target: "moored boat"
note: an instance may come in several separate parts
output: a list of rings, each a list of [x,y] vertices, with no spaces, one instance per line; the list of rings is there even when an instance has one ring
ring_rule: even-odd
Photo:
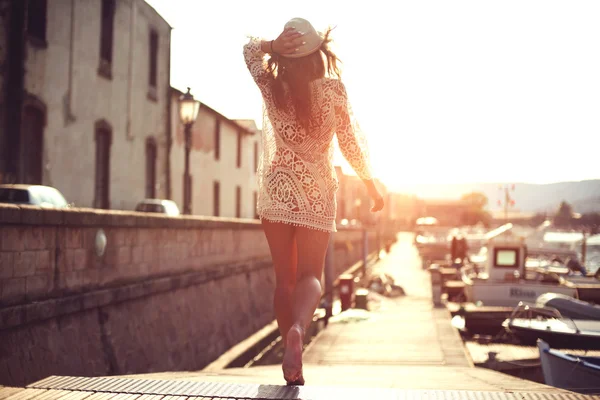
[[[542,370],[544,378],[546,384],[559,388],[582,393],[600,393],[600,357],[588,357],[569,354],[554,349],[546,342],[542,340],[537,340],[537,346],[539,351]]]
[[[515,237],[511,235],[490,238],[486,247],[487,255],[484,260],[483,264],[468,264],[461,268],[461,278],[464,283],[464,294],[467,301],[488,306],[506,306],[513,307],[522,302],[533,302],[540,296],[549,292],[559,293],[571,297],[578,297],[577,288],[561,284],[560,279],[533,279],[527,273],[525,265],[527,250],[524,239]]]
[[[519,304],[508,319],[504,321],[502,325],[509,334],[517,338],[522,345],[536,345],[538,338],[555,348],[568,349],[600,350],[600,321],[564,318],[556,309],[525,304]]]

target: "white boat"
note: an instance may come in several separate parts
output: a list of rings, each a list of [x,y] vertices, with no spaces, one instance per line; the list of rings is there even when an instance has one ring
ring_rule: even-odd
[[[587,394],[600,393],[600,357],[588,357],[569,354],[550,348],[549,344],[541,340],[537,340],[537,346],[539,351],[542,370],[544,378],[546,384],[554,387]]]
[[[600,350],[600,321],[566,318],[556,309],[549,307],[538,307],[532,304],[520,303],[513,311],[509,318],[504,321],[502,325],[508,333],[516,338],[523,345],[535,345],[538,339],[543,340],[550,345],[556,348],[569,349]]]
[[[527,249],[523,238],[518,238],[510,234],[510,228],[504,230],[498,235],[489,239],[485,250],[485,255],[480,258],[481,264],[468,264],[461,268],[461,278],[465,286],[464,293],[467,301],[486,306],[502,306],[515,307],[521,302],[535,302],[538,297],[549,292],[557,293],[577,298],[577,288],[561,284],[559,279],[550,279],[546,276],[528,273],[525,264]]]

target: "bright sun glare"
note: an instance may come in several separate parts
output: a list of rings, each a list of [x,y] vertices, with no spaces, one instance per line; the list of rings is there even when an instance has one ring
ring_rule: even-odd
[[[174,28],[172,38],[172,85],[179,88],[190,86],[199,99],[230,118],[254,118],[259,125],[262,112],[260,95],[244,65],[241,48],[247,34],[275,39],[287,19],[298,16],[309,19],[317,29],[324,30],[328,25],[337,26],[332,33],[338,54],[343,62],[343,76],[354,111],[369,140],[374,168],[380,178],[392,189],[415,183],[520,182],[540,183],[600,178],[600,170],[596,166],[597,152],[592,144],[600,131],[600,51],[599,2],[593,0],[573,2],[545,0],[465,1],[390,2],[379,0],[364,2],[333,0],[296,3],[276,1],[237,2],[233,1],[198,2],[193,0],[147,0]]]

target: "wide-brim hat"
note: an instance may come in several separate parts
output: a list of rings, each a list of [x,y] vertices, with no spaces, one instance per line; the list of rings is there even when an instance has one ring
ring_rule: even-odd
[[[308,20],[301,18],[294,18],[285,23],[284,29],[293,28],[297,31],[304,33],[303,38],[304,43],[296,48],[299,50],[291,54],[282,54],[283,57],[292,58],[298,58],[307,56],[319,50],[323,42],[323,37],[319,34]]]

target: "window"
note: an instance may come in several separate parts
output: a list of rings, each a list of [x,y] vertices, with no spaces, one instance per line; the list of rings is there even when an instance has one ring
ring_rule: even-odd
[[[236,163],[236,167],[239,168],[241,167],[242,157],[242,132],[238,130],[237,135],[237,152]]]
[[[218,160],[220,159],[220,121],[217,117],[215,125],[215,159]]]
[[[107,209],[110,207],[110,189],[109,185],[110,181],[110,150],[112,139],[112,129],[106,121],[102,120],[97,122],[95,128],[96,153],[95,174],[95,186],[94,207],[98,208]]]
[[[43,174],[43,147],[45,116],[45,108],[34,104],[26,104],[23,111],[23,121],[21,143],[21,156],[23,172],[22,178],[23,183],[32,184],[42,184]]]
[[[214,181],[213,188],[213,215],[215,216],[219,216],[220,189],[220,184],[218,181]]]
[[[258,142],[254,142],[254,171],[256,172],[258,168]]]
[[[236,186],[236,206],[235,217],[237,218],[241,218],[241,188],[240,186]]]
[[[155,190],[156,182],[156,170],[157,148],[155,140],[153,138],[149,138],[146,143],[146,179],[145,198],[155,198],[156,196]]]
[[[46,46],[47,15],[47,0],[28,0],[27,5],[27,34],[33,44],[42,47]]]
[[[511,248],[494,248],[494,261],[495,261],[494,265],[498,267],[517,267],[519,262],[519,249]]]
[[[157,87],[157,68],[158,46],[158,34],[155,30],[151,30],[149,40],[149,86],[155,88]]]
[[[114,26],[115,4],[115,0],[102,0],[101,11],[101,21],[100,44],[100,63],[98,71],[100,75],[110,79],[112,75],[113,45]]]

